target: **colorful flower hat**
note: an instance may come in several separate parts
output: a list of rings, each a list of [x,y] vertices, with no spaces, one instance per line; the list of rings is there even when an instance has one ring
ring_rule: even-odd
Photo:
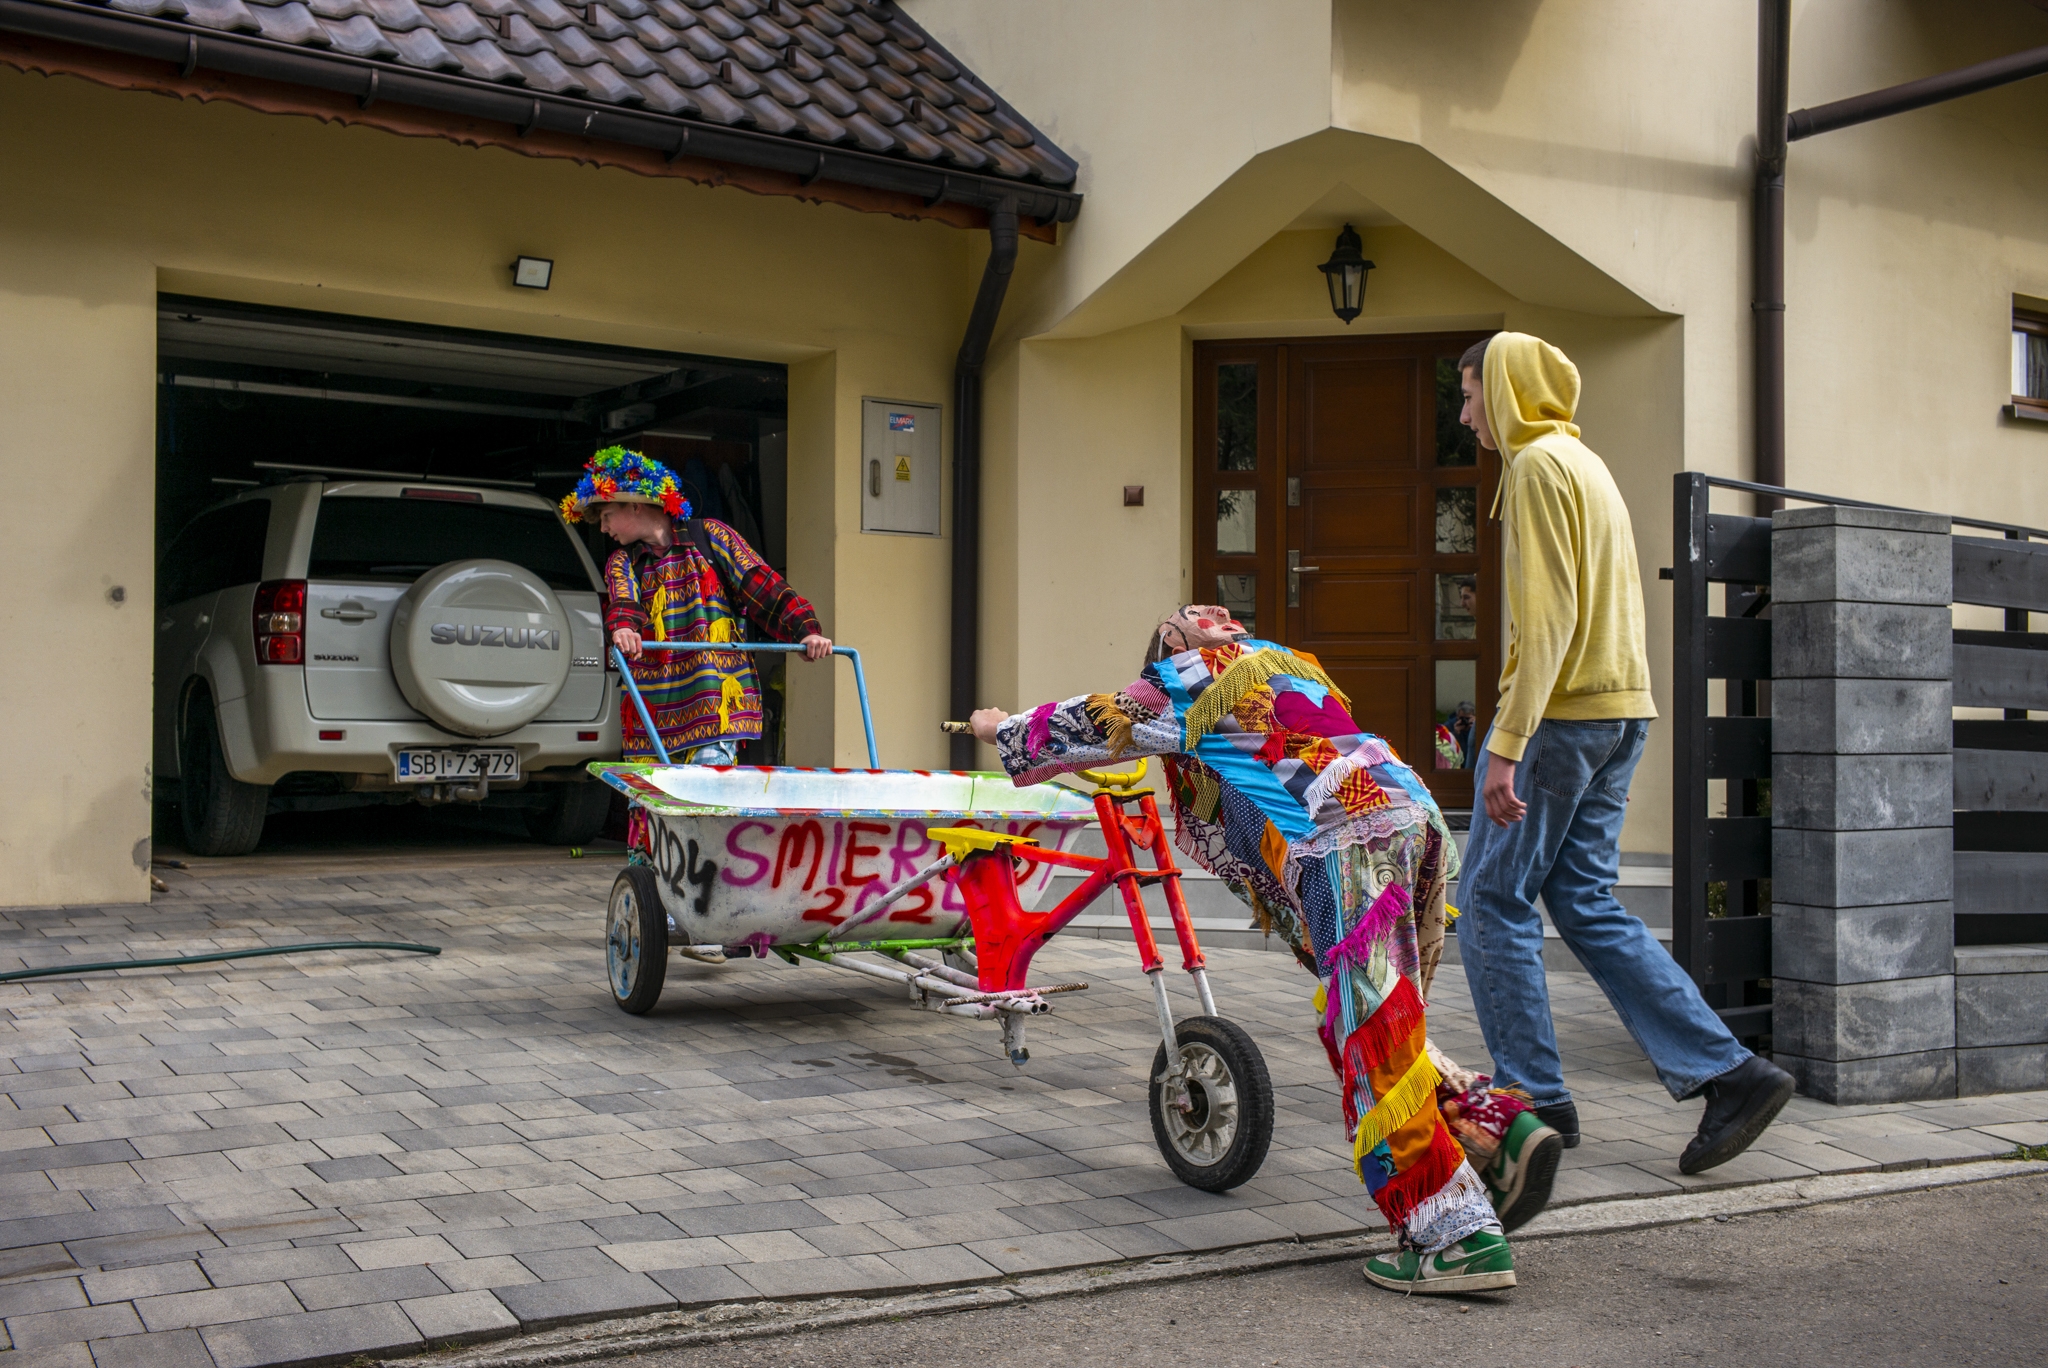
[[[673,473],[658,461],[617,445],[603,449],[591,457],[575,490],[563,498],[558,508],[566,522],[581,522],[593,505],[605,503],[641,503],[662,506],[672,517],[688,518],[692,510]]]

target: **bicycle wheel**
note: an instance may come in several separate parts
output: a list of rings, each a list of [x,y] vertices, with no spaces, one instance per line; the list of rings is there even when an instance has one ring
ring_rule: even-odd
[[[1222,1018],[1194,1017],[1179,1022],[1176,1029],[1186,1091],[1185,1103],[1168,1096],[1166,1050],[1163,1042],[1155,1053],[1148,1096],[1152,1127],[1158,1148],[1175,1175],[1189,1185],[1209,1192],[1224,1192],[1254,1177],[1268,1153],[1276,1115],[1271,1082],[1261,1053],[1246,1031]]]

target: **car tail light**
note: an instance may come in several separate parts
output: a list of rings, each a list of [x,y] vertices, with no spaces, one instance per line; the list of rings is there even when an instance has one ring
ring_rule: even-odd
[[[601,734],[597,731],[578,731],[577,736],[578,742],[593,742],[599,740]]]
[[[307,582],[298,580],[266,581],[258,586],[253,608],[253,626],[257,659],[264,664],[298,665],[304,662],[304,616],[307,599]]]
[[[318,732],[318,740],[325,742],[345,740],[346,734],[345,729],[323,729]]]

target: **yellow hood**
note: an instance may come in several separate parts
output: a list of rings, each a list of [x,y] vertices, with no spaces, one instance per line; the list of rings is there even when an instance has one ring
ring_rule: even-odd
[[[1580,430],[1572,421],[1580,394],[1580,376],[1574,364],[1555,346],[1529,335],[1503,331],[1492,337],[1485,352],[1483,386],[1486,415],[1497,444],[1507,462],[1542,437],[1557,435],[1578,439]]]

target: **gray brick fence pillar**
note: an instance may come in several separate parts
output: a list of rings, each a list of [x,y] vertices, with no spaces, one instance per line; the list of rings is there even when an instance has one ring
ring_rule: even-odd
[[[1952,908],[1951,610],[1952,557],[1949,520],[1943,516],[1826,506],[1778,511],[1773,517],[1772,584],[1773,1053],[1808,1095],[1836,1103],[1886,1102],[1956,1095],[1954,934]]]

